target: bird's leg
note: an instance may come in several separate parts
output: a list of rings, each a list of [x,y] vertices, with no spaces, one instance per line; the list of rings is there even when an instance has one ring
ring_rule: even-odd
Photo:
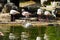
[[[48,16],[46,16],[46,22],[48,22]]]
[[[29,17],[29,15],[26,16],[26,21],[28,21]]]
[[[41,15],[38,15],[38,19],[41,23]]]

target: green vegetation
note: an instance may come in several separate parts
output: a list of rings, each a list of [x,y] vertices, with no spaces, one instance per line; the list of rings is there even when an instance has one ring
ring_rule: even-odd
[[[60,40],[60,27],[58,26],[46,26],[48,27],[44,26],[40,27],[35,26],[37,27],[32,27],[28,29],[26,29],[21,26],[14,26],[16,27],[11,26],[10,28],[10,32],[12,32],[17,36],[19,37],[19,40],[21,40],[21,35],[20,37],[22,31],[23,32],[29,32],[29,37],[30,35],[29,39],[31,40],[35,40],[37,36],[39,36],[43,39],[41,40],[44,40],[44,34],[46,33],[48,36],[49,40]],[[7,32],[6,34],[5,32],[5,36],[4,39],[7,40],[8,40],[9,32]],[[13,30],[13,28],[14,28],[14,29]]]
[[[58,26],[49,26],[47,29],[46,33],[49,37],[49,40],[60,40],[60,27]]]

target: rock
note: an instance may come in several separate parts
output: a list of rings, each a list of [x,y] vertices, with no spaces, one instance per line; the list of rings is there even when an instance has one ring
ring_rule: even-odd
[[[6,14],[0,14],[0,22],[9,22],[10,20],[10,16],[7,12]]]

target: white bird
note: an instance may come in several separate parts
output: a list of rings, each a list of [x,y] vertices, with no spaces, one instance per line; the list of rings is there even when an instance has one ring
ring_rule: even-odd
[[[46,17],[46,21],[48,21],[48,17],[52,14],[48,11],[45,11],[44,14]]]
[[[22,15],[26,17],[27,18],[32,14],[30,13],[29,12],[24,10],[23,8],[22,10]]]
[[[38,9],[37,12],[38,15],[40,15],[44,12],[43,11],[42,9]]]
[[[42,9],[38,9],[37,11],[38,19],[39,20],[41,21],[41,18],[43,11]]]
[[[52,15],[56,18],[55,12],[58,12],[54,10],[52,10]]]
[[[21,15],[28,17],[29,17],[30,13],[26,11],[25,11],[21,13],[23,14]]]

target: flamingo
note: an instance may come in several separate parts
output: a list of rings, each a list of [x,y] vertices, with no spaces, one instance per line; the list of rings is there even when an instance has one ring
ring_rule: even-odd
[[[56,15],[55,15],[57,12],[58,11],[52,10],[52,16],[56,18]]]
[[[52,15],[51,14],[49,11],[45,11],[44,14],[46,17],[46,22],[48,22],[48,17]]]
[[[32,14],[30,13],[29,12],[24,10],[23,8],[22,10],[22,15],[26,17],[27,18]]]
[[[37,12],[38,17],[40,22],[41,22],[41,18],[43,11],[42,9],[38,9]]]

